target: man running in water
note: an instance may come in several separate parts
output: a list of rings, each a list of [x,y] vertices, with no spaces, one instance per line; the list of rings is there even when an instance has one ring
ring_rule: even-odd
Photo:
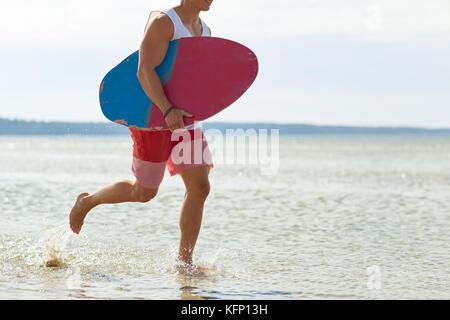
[[[183,110],[181,106],[173,106],[164,93],[160,80],[155,71],[156,67],[160,65],[166,54],[170,41],[185,37],[200,36],[212,36],[209,28],[199,17],[200,12],[209,10],[212,0],[182,0],[180,5],[170,9],[151,12],[140,48],[138,72],[138,78],[144,91],[161,111],[170,130],[150,131],[145,129],[129,128],[133,142],[133,159],[132,170],[136,178],[134,182],[127,180],[117,181],[92,194],[82,193],[78,196],[69,216],[70,227],[74,233],[78,234],[82,227],[85,217],[91,209],[101,204],[112,204],[126,202],[148,202],[156,196],[166,167],[171,175],[179,174],[182,178],[186,189],[185,196],[182,204],[179,223],[181,234],[178,258],[181,263],[178,267],[180,271],[190,272],[197,269],[192,262],[192,256],[201,225],[204,204],[210,190],[208,175],[212,164],[211,157],[206,140],[200,128],[185,128],[183,118],[193,116]],[[196,130],[195,137],[201,137],[202,157],[202,163],[182,163],[174,162],[171,156],[172,149],[181,142],[171,140],[172,132],[178,129],[187,129],[192,139]],[[191,146],[199,145],[192,141]]]

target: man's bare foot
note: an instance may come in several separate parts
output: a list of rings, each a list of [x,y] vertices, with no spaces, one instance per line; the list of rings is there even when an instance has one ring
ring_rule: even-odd
[[[87,193],[81,193],[77,198],[75,204],[72,209],[69,216],[69,221],[70,227],[73,232],[77,234],[79,234],[80,231],[82,227],[85,217],[89,211],[89,210],[83,200],[83,199],[90,194]]]
[[[176,265],[176,269],[178,274],[192,276],[205,276],[209,275],[211,272],[210,268],[203,267],[196,265],[180,262],[179,261]]]

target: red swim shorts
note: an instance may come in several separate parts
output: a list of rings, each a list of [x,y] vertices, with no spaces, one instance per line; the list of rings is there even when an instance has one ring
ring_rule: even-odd
[[[155,131],[146,131],[129,128],[133,142],[133,155],[132,170],[136,178],[137,182],[145,188],[154,189],[158,188],[164,176],[166,166],[171,176],[178,174],[186,170],[202,166],[208,166],[213,167],[211,154],[205,137],[200,127],[190,130],[176,131],[172,134],[171,130]]]

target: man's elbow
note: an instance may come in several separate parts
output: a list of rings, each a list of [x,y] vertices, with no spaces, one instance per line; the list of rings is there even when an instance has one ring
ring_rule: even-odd
[[[139,68],[137,72],[137,77],[139,80],[143,79],[145,75],[144,76],[145,71],[143,69]]]
[[[146,67],[148,68],[139,67],[141,68],[138,68],[137,74],[137,78],[140,80],[146,78],[149,74],[150,71],[154,69],[150,68]]]

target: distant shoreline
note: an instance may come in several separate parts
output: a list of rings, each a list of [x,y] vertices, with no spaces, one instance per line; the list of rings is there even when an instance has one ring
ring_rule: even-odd
[[[204,131],[211,129],[217,129],[224,133],[228,129],[242,129],[245,131],[249,129],[253,129],[257,130],[262,129],[279,129],[279,135],[436,135],[441,134],[445,135],[450,134],[450,128],[434,129],[415,127],[387,127],[341,126],[324,125],[294,124],[262,123],[263,122],[247,123],[215,122],[203,122],[202,127]],[[117,124],[105,122],[86,122],[82,123],[72,122],[60,122],[32,121],[0,118],[0,135],[129,135],[128,128]]]

